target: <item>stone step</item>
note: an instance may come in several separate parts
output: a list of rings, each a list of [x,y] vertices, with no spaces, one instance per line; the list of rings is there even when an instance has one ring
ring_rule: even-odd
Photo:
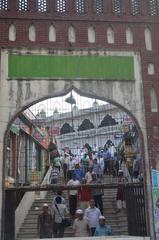
[[[37,229],[21,229],[18,235],[23,235],[21,234],[26,235],[30,236],[32,234],[33,235],[37,235]],[[117,228],[113,228],[113,225],[112,227],[112,231],[114,234],[118,232],[127,232],[128,230],[128,228],[127,227],[123,227],[119,229]],[[65,236],[69,234],[69,235],[73,234],[73,229],[69,229],[71,230],[65,230]]]
[[[110,224],[115,223],[116,223],[120,225],[121,223],[121,225],[123,224],[127,225],[127,219],[124,215],[122,218],[122,216],[120,217],[108,216],[104,215],[106,216],[106,222],[108,223],[112,223]],[[23,224],[29,224],[27,225],[37,224],[37,218],[35,217],[33,218],[29,218],[28,216],[27,220],[26,218]]]
[[[37,225],[30,226],[22,225],[24,226],[20,229],[19,234],[26,233],[37,233]],[[127,225],[123,225],[111,224],[109,222],[109,226],[110,224],[113,230],[114,231],[119,230],[119,226],[120,227],[120,231],[126,231],[128,230],[128,226]],[[72,226],[71,228],[67,228],[66,232],[68,233],[73,232]]]
[[[113,235],[128,235],[128,230],[126,213],[124,210],[117,214],[115,211],[116,211],[116,197],[117,189],[105,189],[104,191],[103,200],[104,210],[104,214],[106,218],[106,223],[112,226],[113,231]],[[33,239],[38,239],[37,232],[37,220],[38,216],[42,211],[42,207],[44,203],[50,204],[48,205],[51,206],[52,200],[54,196],[52,192],[50,192],[52,191],[48,192],[46,198],[44,199],[36,199],[33,204],[29,211],[27,216],[18,234],[16,239],[19,240],[30,239],[35,238]],[[65,234],[64,237],[72,237],[73,235],[73,231],[72,226],[65,230]],[[63,195],[66,200],[67,206],[68,204],[68,198],[67,191],[63,191]]]
[[[126,219],[126,213],[122,212],[116,213],[114,209],[104,209],[104,214],[106,218],[111,218],[113,217],[117,219],[117,218],[121,218],[124,217],[126,221],[127,217]],[[28,216],[27,214],[27,219],[37,218],[37,216],[43,211],[37,210],[30,210]]]
[[[122,216],[119,218],[113,215],[114,216],[106,216],[106,223],[111,224],[120,222],[118,223],[123,224],[127,225],[127,217],[123,216]],[[29,224],[27,225],[37,224],[37,217],[31,218],[28,216],[25,220],[23,224]]]
[[[16,239],[18,240],[23,239],[38,239],[37,233],[21,233],[20,235],[19,233]],[[116,236],[116,235],[120,236],[124,235],[123,236],[125,235],[126,236],[128,235],[128,231],[126,230],[121,230],[123,231],[119,230],[115,230],[111,232],[113,233],[112,235]],[[64,237],[65,238],[69,237],[73,237],[73,232],[65,232]]]
[[[107,206],[108,205],[113,204],[111,203],[116,203],[116,198],[108,198],[110,199],[106,198],[108,199],[104,198],[103,199],[103,205]],[[33,206],[43,206],[44,203],[48,203],[50,206],[52,203],[52,201],[44,200],[46,201],[38,201],[37,203],[37,201],[33,203],[32,207]],[[66,198],[66,203],[68,203],[68,201]]]
[[[112,208],[104,208],[104,213],[106,214],[104,214],[106,217],[110,217],[108,216],[112,217],[114,216],[116,218],[122,217],[126,217],[126,212],[122,211],[118,213],[116,213],[116,209]],[[26,217],[30,217],[30,218],[35,216],[37,217],[42,211],[42,209],[34,210],[36,209],[31,209],[30,211],[29,209],[28,216]]]
[[[41,212],[42,212],[42,206],[35,206],[31,207],[31,208],[28,213],[31,214],[37,214]],[[105,213],[106,212],[113,212],[113,214],[116,210],[116,208],[114,208],[110,205],[107,205],[103,207]],[[51,206],[49,206],[50,208],[51,211]],[[77,208],[79,208],[78,206]]]

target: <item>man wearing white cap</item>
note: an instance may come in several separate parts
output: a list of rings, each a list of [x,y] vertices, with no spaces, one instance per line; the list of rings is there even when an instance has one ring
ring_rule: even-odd
[[[74,236],[77,237],[87,237],[88,235],[88,230],[89,232],[88,225],[88,220],[82,216],[84,216],[84,213],[82,209],[78,209],[76,212],[76,214],[77,218],[74,221],[73,228],[74,232]]]
[[[52,232],[53,220],[51,215],[48,211],[48,204],[45,203],[43,206],[43,211],[38,217],[37,229],[39,237],[41,238],[39,239],[48,238],[52,238]]]
[[[100,216],[99,219],[99,226],[96,227],[98,228],[96,228],[94,236],[108,236],[112,235],[112,231],[111,226],[107,225],[105,225],[105,218],[104,216]]]

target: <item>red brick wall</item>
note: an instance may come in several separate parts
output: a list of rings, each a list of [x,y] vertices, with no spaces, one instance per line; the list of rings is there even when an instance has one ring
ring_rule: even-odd
[[[28,0],[28,11],[24,12],[22,11],[18,11],[18,5],[16,0],[8,0],[8,11],[0,10],[0,47],[10,47],[8,48],[16,47],[41,48],[41,47],[53,49],[57,48],[64,49],[101,49],[125,51],[126,50],[139,51],[141,55],[142,69],[142,75],[144,87],[144,95],[146,114],[146,125],[148,136],[149,155],[151,159],[156,158],[159,148],[159,140],[153,138],[152,127],[159,124],[159,113],[151,113],[150,104],[150,90],[153,85],[159,97],[159,18],[159,14],[151,17],[150,10],[150,0],[141,0],[141,10],[139,15],[133,16],[131,13],[131,0],[123,0],[123,13],[117,16],[113,11],[113,0],[104,0],[103,13],[97,15],[95,12],[94,0],[85,0],[85,14],[77,14],[75,10],[75,0],[67,0],[66,11],[65,13],[57,13],[55,7],[56,0],[47,0],[47,12],[42,13],[37,11],[36,0]],[[149,27],[152,35],[152,51],[147,51],[145,45],[144,31],[146,27]],[[67,32],[69,25],[73,25],[76,31],[76,43],[70,44],[68,41]],[[54,43],[48,41],[48,27],[52,24],[56,27],[57,35],[57,39]],[[15,43],[8,40],[8,29],[10,24],[12,23],[16,26],[17,34]],[[115,44],[108,44],[106,41],[106,31],[109,26],[111,26],[115,33]],[[91,25],[96,29],[96,43],[88,43],[87,29]],[[131,45],[126,44],[126,37],[125,32],[128,25],[132,29],[134,37],[134,43]],[[31,43],[28,39],[28,29],[31,24],[34,24],[36,31],[36,41]],[[155,75],[147,75],[147,68],[149,63],[153,63],[155,67]],[[138,111],[142,111],[142,109],[138,109]]]

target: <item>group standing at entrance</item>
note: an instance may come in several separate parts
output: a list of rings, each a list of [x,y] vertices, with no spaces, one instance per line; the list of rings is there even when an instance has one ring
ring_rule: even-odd
[[[112,235],[112,231],[111,226],[105,224],[105,218],[101,213],[99,209],[95,206],[95,202],[92,198],[89,203],[89,205],[85,210],[85,211],[81,209],[77,209],[75,213],[75,217],[72,222],[73,233],[74,237],[100,236],[107,236]],[[51,207],[51,211],[49,211],[49,208],[48,204],[44,204],[43,207],[43,211],[38,217],[38,223],[37,228],[38,234],[41,239],[44,238],[52,238],[53,236],[56,238],[63,238],[65,229],[66,228],[65,223],[66,219],[65,218],[68,213],[67,207],[66,207],[65,203],[62,203],[63,199],[61,195],[57,195],[55,199],[54,198],[53,203]]]

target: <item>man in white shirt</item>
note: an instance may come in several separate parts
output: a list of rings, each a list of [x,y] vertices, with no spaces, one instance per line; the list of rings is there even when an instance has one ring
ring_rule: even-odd
[[[91,236],[95,236],[94,235],[96,228],[99,224],[99,218],[101,215],[101,213],[99,209],[95,207],[95,202],[92,198],[90,201],[90,207],[88,207],[85,211],[85,216],[88,220],[88,224],[90,229],[91,235]]]
[[[72,216],[73,217],[74,217],[76,210],[77,206],[78,194],[78,190],[71,190],[67,193],[69,193],[69,205],[70,213]],[[72,176],[72,179],[68,181],[67,186],[79,186],[80,184],[80,183],[77,179],[76,181],[76,176],[74,173]]]
[[[84,213],[82,209],[78,209],[76,212],[77,217],[74,221],[73,228],[74,232],[74,236],[77,237],[87,237],[88,235],[88,221],[85,217],[84,219]]]

